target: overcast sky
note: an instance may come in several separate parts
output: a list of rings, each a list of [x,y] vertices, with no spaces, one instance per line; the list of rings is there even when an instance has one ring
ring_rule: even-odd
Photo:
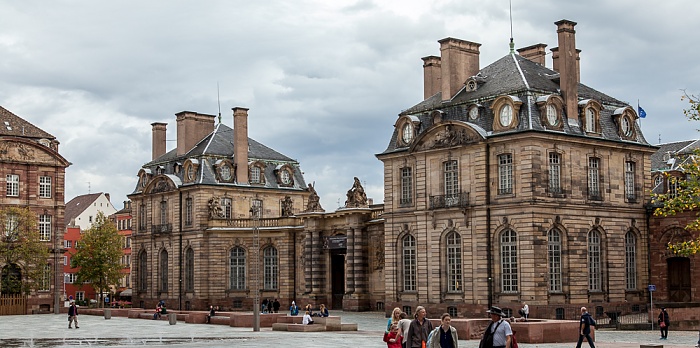
[[[135,185],[139,168],[151,159],[151,122],[168,122],[168,151],[176,146],[175,113],[186,110],[217,115],[217,82],[224,124],[232,126],[232,106],[249,107],[249,136],[300,162],[307,182],[315,182],[323,207],[329,212],[345,202],[345,192],[352,186],[354,175],[360,178],[373,201],[383,202],[383,165],[374,155],[386,149],[398,113],[422,100],[422,56],[439,55],[439,38],[452,37],[481,43],[480,64],[482,68],[507,54],[510,34],[508,0],[415,1],[411,0],[164,1],[43,1],[0,1],[0,105],[54,135],[61,142],[60,153],[73,164],[66,170],[66,201],[89,192],[109,192],[118,210]],[[699,123],[689,123],[681,111],[689,104],[680,100],[684,90],[692,94],[700,94],[700,47],[698,43],[700,2],[693,0],[650,1],[646,0],[544,0],[530,1],[512,0],[512,25],[516,48],[544,42],[548,50],[557,45],[555,20],[566,19],[576,21],[576,43],[581,52],[581,82],[636,107],[637,99],[648,115],[642,122],[643,134],[653,144],[698,138]],[[551,68],[551,55],[547,56],[546,66]]]

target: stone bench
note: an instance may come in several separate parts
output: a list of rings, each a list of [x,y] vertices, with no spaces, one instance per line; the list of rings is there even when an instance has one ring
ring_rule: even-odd
[[[229,316],[214,316],[210,318],[210,324],[225,325],[230,325],[231,321],[231,317]]]
[[[354,323],[342,323],[341,326],[341,330],[339,331],[358,331],[358,324]]]
[[[275,331],[288,331],[287,326],[288,328],[289,323],[273,323],[272,326],[272,330]]]
[[[287,331],[294,332],[319,332],[326,331],[326,327],[324,325],[310,324],[312,325],[294,324],[286,324],[287,326]]]
[[[289,316],[278,317],[277,319],[277,323],[300,324],[301,324],[303,320],[303,317],[299,316],[291,316],[287,315]]]

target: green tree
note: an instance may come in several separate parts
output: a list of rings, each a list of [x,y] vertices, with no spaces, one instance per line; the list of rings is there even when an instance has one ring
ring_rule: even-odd
[[[654,210],[654,215],[664,217],[672,216],[685,211],[698,211],[697,218],[686,225],[686,229],[690,231],[700,231],[700,150],[695,150],[693,154],[683,159],[679,169],[685,174],[685,178],[681,179],[667,175],[670,187],[675,185],[677,188],[675,192],[671,192],[664,194],[656,194],[652,196],[652,203],[657,203],[662,205]],[[700,252],[700,237],[694,240],[683,241],[668,245],[668,249],[677,255],[688,256]],[[700,121],[700,98],[694,95],[685,94],[681,99],[688,101],[690,107],[684,111],[685,116],[691,121]]]
[[[0,227],[3,231],[0,237],[0,267],[2,267],[2,282],[0,290],[4,293],[22,293],[27,294],[38,288],[44,276],[49,255],[49,247],[46,243],[41,241],[37,225],[37,216],[27,208],[15,207],[0,208]]]
[[[103,291],[108,289],[112,285],[117,285],[121,277],[121,270],[123,266],[120,262],[122,254],[122,241],[115,224],[111,221],[101,212],[99,212],[92,227],[83,232],[75,254],[71,259],[71,267],[79,269],[76,275],[76,279],[75,283],[80,284],[89,283],[102,295]],[[99,303],[104,304],[103,299]]]

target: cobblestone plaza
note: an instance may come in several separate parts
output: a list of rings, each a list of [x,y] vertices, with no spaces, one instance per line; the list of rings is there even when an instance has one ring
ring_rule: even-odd
[[[186,347],[280,347],[298,345],[305,348],[324,347],[387,347],[382,338],[386,319],[382,313],[374,312],[353,313],[347,312],[331,312],[342,317],[344,322],[358,323],[358,332],[326,332],[298,333],[274,331],[267,329],[255,332],[248,328],[235,328],[223,325],[187,324],[179,321],[176,325],[169,325],[167,321],[159,321],[132,319],[116,317],[106,321],[103,317],[84,315],[79,315],[80,329],[67,329],[67,315],[52,315],[0,316],[0,347],[69,347],[80,346],[103,347],[165,346]],[[658,331],[613,331],[601,330],[596,333],[596,346],[600,348],[634,348],[648,344],[661,344],[665,347],[693,347],[698,340],[698,333],[686,331],[670,331],[668,340],[660,342]],[[572,348],[576,343],[563,343],[561,344],[519,344],[523,348]],[[478,347],[478,340],[460,340],[460,347],[473,348]]]

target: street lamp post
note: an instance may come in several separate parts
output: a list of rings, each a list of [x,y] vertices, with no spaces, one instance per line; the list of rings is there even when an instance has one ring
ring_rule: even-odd
[[[259,222],[259,207],[254,205],[249,209],[254,221],[253,232],[253,247],[255,255],[253,259],[254,261],[253,267],[254,271],[254,278],[252,286],[252,289],[254,293],[253,316],[254,321],[253,326],[253,331],[257,332],[260,331],[260,301],[259,278]]]

